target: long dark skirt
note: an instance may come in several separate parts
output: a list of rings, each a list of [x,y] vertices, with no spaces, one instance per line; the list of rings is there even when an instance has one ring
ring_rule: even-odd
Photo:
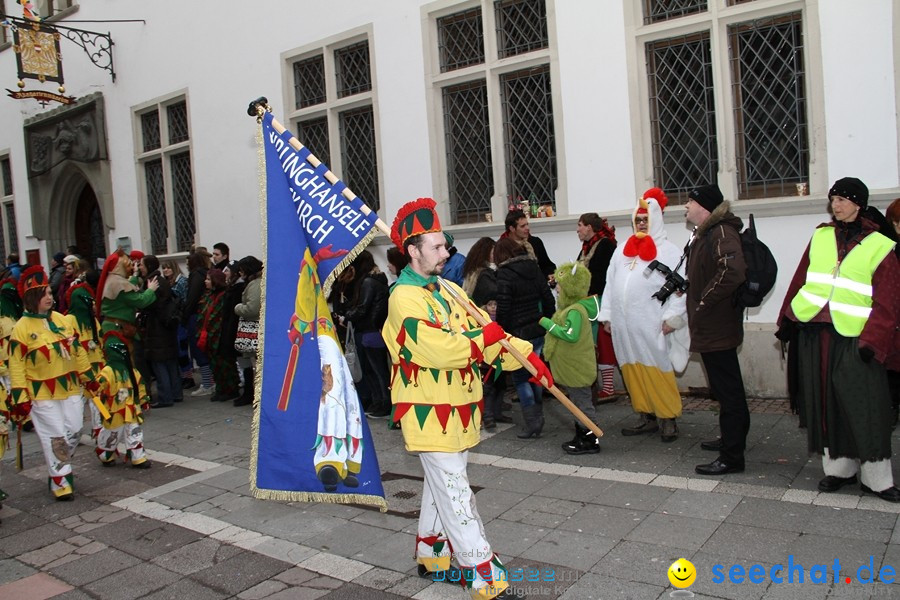
[[[858,352],[858,338],[848,338],[838,334],[830,324],[816,324],[800,328],[798,339],[798,399],[803,402],[807,428],[809,451],[822,454],[827,446],[831,458],[846,457],[869,462],[891,457],[891,405],[885,367],[875,361],[864,362]]]

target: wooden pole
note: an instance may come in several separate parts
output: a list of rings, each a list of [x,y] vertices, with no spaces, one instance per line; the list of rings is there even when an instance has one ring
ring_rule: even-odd
[[[261,120],[264,113],[272,111],[267,104],[267,98],[261,97],[249,104],[248,113],[252,116],[257,116],[258,120]],[[389,238],[391,234],[390,227],[376,215],[376,219],[374,225]],[[283,134],[287,130],[278,120],[273,117],[272,122],[272,126],[279,134]],[[292,134],[290,144],[295,150],[300,151],[306,147]],[[318,167],[323,163],[314,155],[311,152],[306,159],[313,167]],[[324,175],[327,180],[332,184],[336,184],[340,179],[329,169]],[[345,198],[352,201],[359,198],[350,189],[345,187],[342,194]],[[373,212],[364,202],[361,202],[360,209],[367,217]]]
[[[556,399],[575,416],[577,420],[599,437],[603,437],[603,431],[595,424],[554,385],[547,388]],[[486,326],[488,322],[477,308],[465,301],[443,278],[439,278],[442,290],[446,290],[458,304],[462,306],[475,321],[482,327]],[[504,339],[499,342],[532,376],[537,376],[537,371],[524,355]]]

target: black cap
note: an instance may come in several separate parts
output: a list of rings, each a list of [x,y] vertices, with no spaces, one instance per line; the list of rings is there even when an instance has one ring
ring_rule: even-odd
[[[869,191],[866,185],[862,181],[857,178],[851,177],[844,177],[836,181],[828,192],[829,200],[833,196],[840,196],[846,198],[864,209],[868,206]]]
[[[698,187],[689,192],[689,198],[704,207],[706,210],[711,212],[724,201],[723,195],[719,188],[716,184],[711,184]]]

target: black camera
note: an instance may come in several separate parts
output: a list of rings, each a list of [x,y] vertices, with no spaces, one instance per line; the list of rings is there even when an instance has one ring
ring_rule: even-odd
[[[663,304],[673,292],[678,292],[683,293],[687,291],[689,283],[683,276],[657,260],[653,260],[644,271],[645,275],[648,276],[654,271],[659,271],[665,278],[665,282],[658,292],[652,295],[651,298],[656,298]]]

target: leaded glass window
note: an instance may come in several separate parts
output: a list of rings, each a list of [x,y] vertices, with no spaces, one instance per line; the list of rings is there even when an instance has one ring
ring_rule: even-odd
[[[371,81],[368,40],[366,40],[334,51],[337,97],[341,98],[371,90]]]
[[[331,166],[330,153],[330,145],[328,135],[328,121],[326,117],[298,121],[298,139],[303,144],[311,151],[314,156],[327,165]]]
[[[491,212],[491,197],[494,192],[489,123],[487,86],[485,79],[447,87],[442,90],[445,141],[447,152],[447,169],[449,197],[455,223],[481,222],[486,214]]]
[[[173,197],[177,251],[189,251],[194,241],[195,225],[194,200],[193,194],[191,162],[189,152],[184,152],[171,156],[171,165]]]
[[[138,160],[143,173],[142,181],[149,247],[158,255],[189,250],[193,244],[196,231],[196,218],[193,191],[191,153],[188,143],[191,138],[186,99],[182,97],[156,104],[139,115],[142,135],[138,153]]]
[[[0,167],[2,167],[2,186],[4,196],[10,196],[14,194],[11,168],[11,163],[9,158],[3,158],[0,162]]]
[[[319,55],[293,62],[294,87],[295,91],[295,108],[299,109],[319,104],[326,101],[326,89],[324,59],[323,55]]]
[[[507,190],[512,197],[535,198],[541,204],[555,205],[554,196],[557,185],[556,152],[549,64],[500,76],[503,112],[504,145],[506,156]]]
[[[145,113],[141,117],[141,126],[143,145],[143,151],[146,152],[161,148],[160,124],[158,109]]]
[[[648,24],[680,17],[687,15],[705,11],[707,10],[707,0],[644,0],[644,23]]]
[[[168,230],[166,208],[165,187],[163,179],[162,159],[145,162],[144,166],[148,217],[150,228],[152,253],[158,255],[168,253]]]
[[[186,102],[182,101],[177,103],[169,105],[167,109],[169,140],[169,144],[175,144],[189,140],[189,135],[188,120]]]
[[[4,204],[7,229],[7,235],[9,242],[9,253],[19,253],[15,211],[13,203]]]
[[[343,180],[352,191],[366,203],[372,210],[377,211],[379,207],[379,188],[373,110],[371,105],[357,109],[341,112],[339,118],[343,172]]]
[[[5,233],[2,226],[0,226],[0,253],[4,253],[5,252],[6,244],[5,237],[6,239]],[[5,255],[2,257],[5,259]]]
[[[735,111],[736,149],[739,197],[782,196],[792,193],[796,183],[808,181],[809,162],[802,24],[800,13],[729,26],[729,38]]]
[[[690,189],[702,183],[715,182],[718,166],[714,99],[709,34],[705,33],[653,42],[646,45],[654,178],[655,184],[666,191],[672,203],[685,202]]]
[[[494,3],[496,20],[498,48],[499,57],[504,58],[548,47],[548,32],[545,0],[499,0]]]
[[[439,18],[437,22],[438,44],[441,72],[446,72],[466,67],[475,64],[482,64],[485,59],[482,15],[480,7]]]

